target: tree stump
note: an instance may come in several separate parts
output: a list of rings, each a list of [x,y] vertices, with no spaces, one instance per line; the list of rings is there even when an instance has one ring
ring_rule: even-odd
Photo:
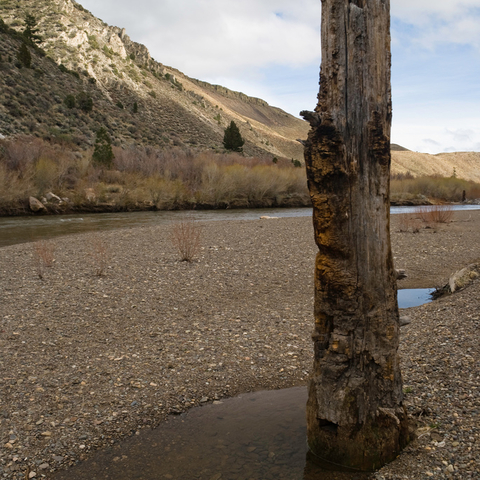
[[[312,126],[305,148],[305,156],[309,188],[314,210],[313,217],[315,239],[319,249],[315,269],[315,290],[314,369],[310,383],[307,410],[308,444],[314,454],[333,463],[365,471],[373,470],[394,459],[408,441],[407,415],[402,404],[403,396],[398,354],[399,336],[399,319],[396,290],[396,277],[391,250],[389,226],[390,221],[389,206],[391,99],[390,74],[390,23],[389,0],[322,0],[322,57],[319,100],[315,112],[301,112]]]

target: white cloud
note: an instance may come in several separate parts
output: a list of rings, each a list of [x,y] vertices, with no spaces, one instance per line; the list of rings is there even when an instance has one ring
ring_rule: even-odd
[[[447,43],[468,44],[480,50],[480,31],[478,27],[480,20],[480,5],[478,0],[393,0],[391,4],[393,38],[395,42],[412,43],[417,46],[432,49]],[[399,20],[402,24],[397,24],[394,20]]]
[[[320,48],[320,3],[315,0],[298,0],[294,3],[284,0],[245,0],[241,2],[231,0],[173,1],[154,2],[150,0],[137,0],[133,8],[131,1],[95,0],[86,0],[82,3],[98,16],[109,15],[104,20],[127,28],[127,32],[133,40],[148,45],[152,55],[160,62],[174,66],[189,75],[200,77],[211,75],[237,75],[246,68],[256,68],[279,64],[291,66],[302,66],[314,61],[318,61]]]

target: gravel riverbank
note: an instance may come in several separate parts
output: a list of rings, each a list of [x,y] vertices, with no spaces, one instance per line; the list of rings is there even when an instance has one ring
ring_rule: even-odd
[[[149,227],[56,238],[53,267],[42,268],[40,280],[32,243],[0,248],[0,477],[10,479],[51,477],[51,473],[89,457],[89,452],[161,423],[170,414],[220,398],[254,390],[283,388],[306,384],[312,361],[313,264],[316,251],[309,217],[270,220],[201,223],[202,248],[196,262],[180,262],[171,241],[169,228]],[[402,328],[401,349],[407,409],[416,422],[419,436],[396,461],[375,474],[377,479],[480,478],[479,303],[480,284],[478,280],[463,291],[424,306],[407,309],[412,323]],[[398,233],[398,218],[392,216],[392,246],[397,267],[406,269],[409,278],[401,281],[400,288],[436,287],[446,283],[450,274],[479,258],[480,212],[456,212],[452,223],[410,233]],[[106,259],[104,276],[96,273]]]

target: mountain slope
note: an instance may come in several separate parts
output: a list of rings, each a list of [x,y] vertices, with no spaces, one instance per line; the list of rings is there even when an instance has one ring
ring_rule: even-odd
[[[20,41],[4,33],[0,35],[0,50],[5,86],[0,114],[0,132],[7,135],[21,131],[43,135],[53,128],[63,135],[72,135],[91,143],[94,131],[99,124],[105,124],[117,145],[134,142],[161,145],[176,145],[218,149],[222,147],[224,128],[233,120],[237,123],[246,142],[245,149],[246,154],[268,154],[291,158],[303,159],[303,147],[297,139],[306,138],[309,126],[306,122],[269,105],[262,100],[189,78],[177,70],[163,65],[152,59],[146,47],[131,40],[123,29],[108,26],[72,0],[36,0],[34,10],[30,0],[3,0],[0,14],[5,23],[18,31],[23,31],[25,15],[31,14],[36,17],[42,42],[41,47],[56,64],[61,66],[63,72],[31,49],[33,70],[15,67]],[[21,90],[42,91],[46,103],[34,113],[17,104],[15,85]],[[93,100],[93,112],[80,112],[76,109],[69,109],[62,102],[68,94],[75,96],[84,90]],[[16,114],[16,121],[12,127],[8,117]],[[139,112],[132,113],[136,102]],[[50,84],[45,86],[45,76]]]

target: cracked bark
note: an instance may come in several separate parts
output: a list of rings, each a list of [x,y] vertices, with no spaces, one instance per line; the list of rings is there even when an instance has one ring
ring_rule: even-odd
[[[402,384],[398,355],[399,319],[396,292],[396,278],[390,244],[389,222],[390,131],[391,117],[389,0],[322,0],[322,57],[319,100],[315,112],[302,112],[312,126],[305,148],[308,182],[314,210],[313,217],[316,242],[319,248],[315,270],[315,290],[314,369],[311,381],[307,408],[308,442],[313,453],[332,462],[362,470],[373,470],[393,459],[408,442],[407,416],[403,404]]]

